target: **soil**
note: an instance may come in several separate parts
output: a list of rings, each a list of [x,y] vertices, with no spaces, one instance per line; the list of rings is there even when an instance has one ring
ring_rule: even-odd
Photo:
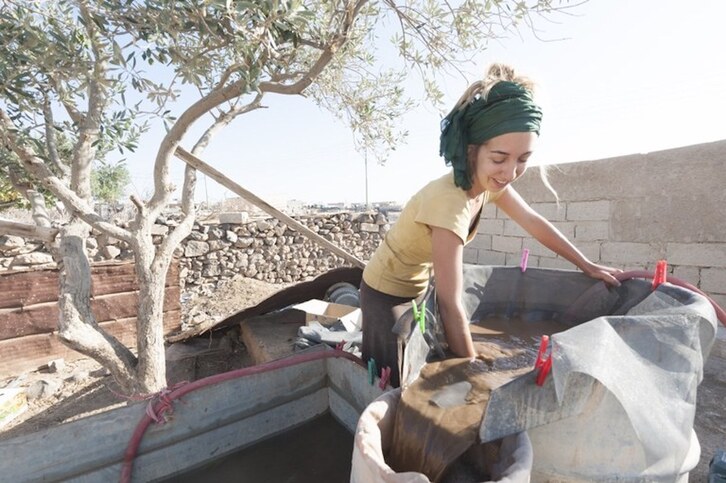
[[[11,386],[28,387],[42,380],[58,387],[52,394],[30,400],[26,411],[0,429],[0,440],[27,434],[128,404],[129,400],[123,396],[107,371],[90,359],[60,364],[56,373],[49,369],[18,375],[0,382],[0,389]],[[185,380],[192,380],[250,365],[250,358],[239,337],[239,329],[233,328],[172,345],[167,352],[169,385]],[[726,359],[712,354],[705,365],[703,381],[698,390],[696,415],[694,425],[701,447],[700,463],[690,472],[690,481],[707,481],[708,463],[718,449],[726,449]],[[219,320],[244,308],[253,306],[284,287],[252,279],[238,278],[222,284],[214,290],[207,290],[184,301],[195,308],[197,323],[209,316]]]

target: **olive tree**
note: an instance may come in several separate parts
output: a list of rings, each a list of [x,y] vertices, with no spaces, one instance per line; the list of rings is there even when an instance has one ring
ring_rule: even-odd
[[[192,154],[200,155],[216,134],[241,115],[262,107],[268,95],[305,95],[337,115],[352,127],[358,145],[382,157],[406,135],[395,120],[413,104],[401,87],[404,76],[416,73],[434,103],[442,98],[436,86],[436,74],[456,70],[492,38],[500,38],[522,25],[532,28],[535,18],[567,10],[574,5],[566,1],[462,0],[145,0],[5,0],[0,7],[0,135],[4,158],[13,171],[53,194],[65,207],[71,218],[61,227],[53,247],[60,270],[58,335],[66,345],[102,363],[127,392],[154,392],[166,386],[162,316],[164,282],[175,248],[190,234],[194,220],[195,169],[186,167],[181,188],[182,221],[155,246],[150,230],[175,191],[169,172],[175,151],[183,141],[192,145]],[[139,291],[136,353],[100,328],[90,309],[90,265],[84,244],[91,227],[125,242],[133,253]],[[134,148],[152,123],[162,123],[167,127],[153,160],[154,191],[146,200],[131,196],[136,214],[127,227],[119,227],[99,217],[92,208],[92,171],[94,163]],[[187,140],[191,125],[200,122],[207,128],[195,142]],[[395,52],[394,61],[380,52]],[[382,34],[392,42],[378,40]]]

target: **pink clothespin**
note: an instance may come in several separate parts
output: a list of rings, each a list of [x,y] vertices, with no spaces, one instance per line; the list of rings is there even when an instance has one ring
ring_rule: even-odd
[[[523,248],[522,255],[520,264],[520,268],[522,272],[525,272],[527,268],[528,259],[529,251],[527,248]]]
[[[379,384],[379,388],[381,389],[385,389],[385,388],[388,383],[390,379],[391,373],[391,368],[387,366],[381,370],[381,374]]]
[[[335,345],[335,350],[342,351],[344,350],[344,347],[346,342],[344,339]]]

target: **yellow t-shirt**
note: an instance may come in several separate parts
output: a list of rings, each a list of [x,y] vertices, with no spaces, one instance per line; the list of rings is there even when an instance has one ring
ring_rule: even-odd
[[[470,209],[466,192],[455,185],[453,174],[449,173],[428,184],[411,198],[364,269],[363,278],[366,284],[376,290],[394,296],[414,298],[423,293],[427,286],[432,265],[432,247],[431,226],[447,229],[453,232],[466,244],[472,240],[476,233],[480,217],[477,217],[470,232],[470,221],[473,215]],[[484,204],[493,201],[501,194],[485,192]]]

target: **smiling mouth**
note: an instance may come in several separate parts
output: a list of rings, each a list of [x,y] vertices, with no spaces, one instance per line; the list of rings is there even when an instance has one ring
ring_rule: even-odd
[[[497,179],[493,178],[490,178],[495,184],[496,185],[503,188],[504,187],[509,183],[506,181],[501,181]]]

